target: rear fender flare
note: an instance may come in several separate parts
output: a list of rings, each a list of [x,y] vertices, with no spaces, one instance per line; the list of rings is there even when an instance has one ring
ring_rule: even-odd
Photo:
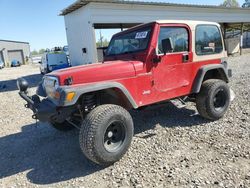
[[[213,70],[218,70],[221,75],[222,76],[226,79],[224,79],[228,84],[229,80],[229,79],[226,66],[223,65],[225,64],[214,64],[210,65],[206,65],[201,67],[198,72],[195,78],[194,83],[192,89],[192,93],[199,93],[202,84],[205,76],[208,71]]]

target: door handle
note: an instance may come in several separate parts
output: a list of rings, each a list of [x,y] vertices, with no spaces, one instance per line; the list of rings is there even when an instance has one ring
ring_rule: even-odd
[[[183,54],[183,62],[188,62],[189,60],[189,54]]]

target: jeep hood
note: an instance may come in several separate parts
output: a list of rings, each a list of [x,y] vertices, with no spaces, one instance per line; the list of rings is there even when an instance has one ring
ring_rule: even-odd
[[[88,83],[95,82],[119,79],[133,77],[135,76],[137,71],[141,70],[143,67],[143,63],[141,62],[119,61],[107,61],[109,62],[101,63],[97,63],[95,64],[78,66],[61,70],[55,71],[47,75],[50,76],[55,76],[59,78],[60,84],[61,85],[65,85],[65,81],[66,79],[71,77],[73,80],[73,85],[78,84]]]

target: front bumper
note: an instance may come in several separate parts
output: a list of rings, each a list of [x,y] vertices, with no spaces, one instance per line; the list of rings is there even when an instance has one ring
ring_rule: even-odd
[[[24,107],[29,108],[33,111],[34,115],[33,116],[32,115],[33,119],[37,119],[43,122],[47,122],[52,120],[54,116],[55,117],[58,116],[58,113],[56,105],[48,99],[45,99],[41,101],[38,95],[34,95],[31,97],[28,96],[27,93],[20,91],[19,94],[27,103]]]
[[[39,121],[46,122],[51,122],[51,121],[59,123],[61,123],[68,119],[67,118],[71,116],[75,109],[75,105],[64,107],[66,106],[60,106],[53,102],[50,98],[46,97],[46,96],[40,84],[38,88],[36,93],[39,95],[28,96],[27,92],[28,86],[28,85],[27,81],[21,78],[17,80],[17,85],[19,89],[19,94],[27,103],[24,107],[31,109],[34,113],[32,117],[34,119],[38,119]],[[39,96],[41,96],[45,98],[41,100]]]

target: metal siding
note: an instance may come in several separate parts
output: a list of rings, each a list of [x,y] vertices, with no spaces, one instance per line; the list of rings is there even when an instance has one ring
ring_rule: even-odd
[[[97,61],[97,53],[95,41],[96,41],[95,37],[94,28],[90,17],[91,13],[87,5],[73,12],[72,13],[65,16],[65,20],[67,39],[69,49],[71,64],[74,66],[86,64],[96,63]],[[81,50],[86,47],[87,52],[85,53]]]
[[[0,52],[2,49],[3,57],[4,61],[6,65],[10,65],[11,59],[8,58],[9,54],[8,56],[8,51],[22,50],[23,54],[22,55],[25,59],[26,55],[28,58],[30,55],[30,48],[29,43],[27,43],[15,41],[0,40]],[[22,62],[24,61],[23,59]]]
[[[236,11],[247,11],[247,9],[243,9],[240,7],[227,7],[212,5],[204,5],[186,4],[176,3],[160,2],[156,2],[138,1],[134,1],[122,0],[124,1],[118,0],[79,0],[77,1],[61,11],[60,15],[62,15],[64,16],[71,13],[80,8],[89,5],[87,4],[98,3],[109,4],[109,6],[113,6],[115,4],[123,6],[130,5],[130,6],[137,5],[142,5],[145,7],[171,7],[175,8],[182,7],[186,9],[192,8],[205,9],[209,9],[213,10],[215,9],[221,11],[226,10],[231,12]]]
[[[143,23],[158,20],[196,20],[216,22],[223,23],[237,23],[241,22],[250,23],[250,10],[242,10],[219,9],[191,7],[185,8],[186,7],[160,6],[156,6],[136,5],[120,4],[90,3],[85,7],[90,7],[91,11],[91,21],[94,23]]]

